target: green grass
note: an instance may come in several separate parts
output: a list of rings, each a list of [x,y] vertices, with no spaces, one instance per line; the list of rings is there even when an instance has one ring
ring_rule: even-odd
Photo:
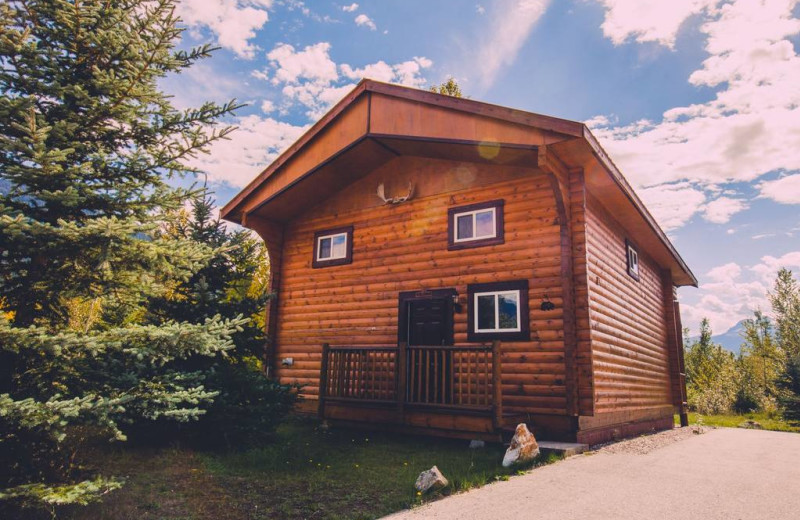
[[[307,422],[295,421],[281,428],[278,442],[260,449],[236,454],[204,456],[206,467],[217,477],[233,482],[258,482],[258,496],[249,497],[253,503],[259,502],[265,518],[373,518],[414,505],[438,496],[477,487],[496,480],[503,480],[525,468],[504,469],[500,464],[505,450],[500,444],[488,444],[484,449],[470,450],[466,441],[338,429],[323,432]],[[428,469],[435,464],[450,481],[450,486],[441,493],[419,497],[412,486],[420,472]],[[265,488],[282,495],[281,501],[269,500]],[[528,467],[554,461],[556,457],[541,457]],[[297,491],[284,494],[287,489]]]
[[[137,520],[190,519],[346,519],[375,518],[456,492],[480,486],[496,480],[505,480],[530,468],[559,460],[556,456],[541,456],[524,468],[503,468],[501,464],[505,446],[489,443],[482,449],[468,449],[468,441],[332,428],[328,431],[319,430],[316,422],[295,418],[280,427],[274,442],[257,449],[226,453],[198,453],[186,449],[136,450],[129,447],[96,454],[93,461],[104,473],[128,477],[126,486],[106,497],[102,503],[83,508],[69,508],[60,517],[79,520],[131,518]],[[440,492],[419,496],[413,486],[418,474],[436,464],[451,484]]]
[[[750,420],[758,422],[766,430],[790,432],[800,433],[800,424],[791,423],[786,421],[779,417],[771,417],[766,414],[760,413],[751,413],[740,415],[736,414],[714,415],[703,415],[695,413],[689,413],[689,421],[691,425],[701,425],[719,427],[737,427],[746,421]],[[676,424],[680,423],[679,422],[676,415]]]

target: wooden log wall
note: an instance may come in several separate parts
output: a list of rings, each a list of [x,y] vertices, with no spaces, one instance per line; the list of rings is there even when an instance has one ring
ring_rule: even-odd
[[[506,411],[549,414],[566,414],[560,230],[550,180],[537,170],[403,156],[393,160],[287,224],[284,239],[277,334],[277,358],[293,357],[294,363],[290,368],[277,365],[279,379],[284,383],[300,383],[309,403],[317,398],[322,345],[391,345],[397,342],[398,292],[455,288],[460,296],[460,309],[454,316],[455,344],[467,346],[467,284],[522,279],[529,280],[531,340],[526,342],[501,342],[503,406]],[[447,250],[447,208],[496,199],[505,200],[505,244],[454,251]],[[353,225],[353,264],[317,269],[311,267],[313,232],[344,225]],[[379,183],[385,183],[387,196],[404,195],[409,182],[414,183],[415,198],[400,205],[383,205],[374,193]],[[540,306],[545,294],[555,305],[555,310],[541,311]]]
[[[579,415],[584,416],[594,415],[594,395],[589,298],[587,264],[586,211],[586,201],[587,195],[583,171],[575,170],[570,173],[569,179],[572,229],[572,253],[575,299],[577,346],[578,404]]]
[[[587,248],[587,266],[591,335],[595,414],[662,407],[671,405],[670,370],[663,275],[661,269],[648,256],[646,251],[639,249],[640,280],[636,280],[627,274],[626,242],[627,235],[624,230],[596,199],[588,196],[585,217]],[[635,419],[635,415],[628,414],[628,419]]]

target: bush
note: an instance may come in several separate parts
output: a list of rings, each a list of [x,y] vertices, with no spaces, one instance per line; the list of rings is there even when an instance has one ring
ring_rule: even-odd
[[[186,445],[205,450],[239,449],[258,446],[270,441],[275,429],[291,410],[298,398],[297,388],[289,385],[282,385],[266,377],[253,357],[239,362],[223,362],[204,368],[205,377],[204,388],[215,395],[213,402],[205,407],[205,412],[194,421],[180,423],[164,418],[153,420],[138,420],[127,429],[130,443],[142,446],[161,447],[172,445]]]
[[[252,447],[268,441],[279,423],[291,410],[297,399],[298,394],[295,387],[280,384],[267,378],[260,369],[249,362],[219,365],[209,375],[207,381],[208,388],[220,392],[201,421],[189,425],[187,434],[192,444],[199,447],[212,449],[224,446],[230,449]]]
[[[691,409],[701,414],[706,415],[724,414],[730,412],[734,401],[734,395],[726,385],[718,385],[699,391],[691,388],[688,392],[688,404]]]

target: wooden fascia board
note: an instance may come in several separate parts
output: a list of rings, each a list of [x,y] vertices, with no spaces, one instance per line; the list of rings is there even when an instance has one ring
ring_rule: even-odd
[[[587,127],[583,124],[583,137],[590,147],[594,156],[638,212],[669,252],[684,273],[688,276],[692,283],[683,285],[699,286],[695,276],[682,258],[666,235],[639,198],[636,193]]]
[[[276,170],[284,164],[323,130],[327,125],[337,117],[359,97],[366,90],[366,81],[362,80],[359,84],[308,130],[257,176],[229,202],[221,209],[221,217],[226,220],[240,223],[235,216],[230,214],[254,191]]]

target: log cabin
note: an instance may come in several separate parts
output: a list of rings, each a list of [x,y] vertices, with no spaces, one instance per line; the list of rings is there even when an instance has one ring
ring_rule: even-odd
[[[271,267],[265,362],[269,376],[283,383],[301,385],[301,409],[330,422],[453,437],[497,439],[523,421],[542,439],[591,443],[672,426],[674,412],[687,420],[681,326],[676,286],[697,286],[696,278],[623,176],[584,124],[475,101],[364,79],[221,210],[224,218],[255,231],[265,242]]]

